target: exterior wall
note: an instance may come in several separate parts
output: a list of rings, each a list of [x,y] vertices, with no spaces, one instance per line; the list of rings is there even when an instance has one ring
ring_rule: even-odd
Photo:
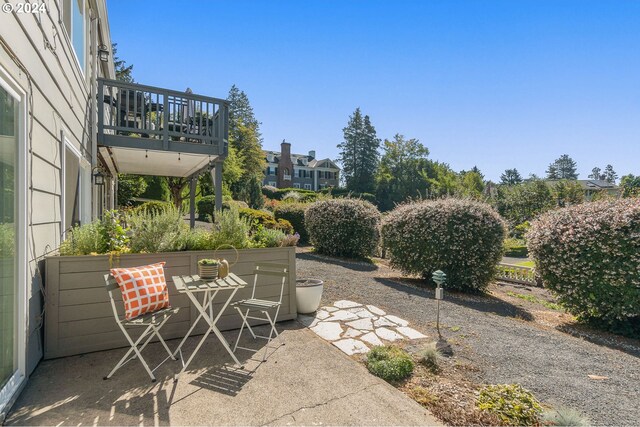
[[[0,29],[0,65],[22,88],[27,95],[27,135],[23,149],[27,154],[27,180],[29,187],[24,189],[27,194],[27,225],[28,259],[23,261],[27,266],[27,281],[24,285],[28,290],[27,373],[31,372],[42,356],[41,338],[43,285],[42,257],[59,246],[63,230],[62,172],[64,153],[63,133],[73,148],[80,152],[88,164],[95,164],[94,128],[95,94],[92,83],[100,73],[94,47],[86,54],[88,58],[85,73],[81,71],[66,30],[61,25],[61,1],[46,2],[48,13],[34,14],[2,13]],[[98,42],[110,45],[110,41],[99,36],[97,22],[89,20],[86,42],[88,46],[97,46]],[[103,0],[97,0],[98,6],[89,12],[92,19],[106,12]],[[89,185],[85,190],[84,198],[90,202],[92,189]],[[101,17],[106,24],[106,15]]]
[[[285,180],[285,175],[288,171],[289,176],[293,174],[293,164],[291,160],[291,153],[290,149],[291,145],[289,143],[283,142],[281,145],[281,154],[278,167],[277,180],[276,179],[278,188],[286,188],[292,186],[292,180]]]
[[[45,359],[122,347],[128,345],[114,318],[103,276],[109,272],[109,255],[96,256],[48,257],[46,261],[46,285],[48,292],[46,307],[47,313],[45,329]],[[170,292],[170,300],[173,307],[180,307],[180,311],[169,320],[162,333],[164,338],[182,338],[198,314],[186,295],[177,293],[171,279],[172,275],[197,274],[197,260],[211,256],[211,251],[194,251],[153,254],[124,254],[114,262],[114,266],[130,267],[165,261],[165,272]],[[295,247],[240,250],[238,261],[230,270],[245,280],[249,285],[237,293],[235,299],[251,297],[251,286],[253,282],[253,269],[256,262],[276,262],[289,265],[290,272],[288,281],[285,285],[283,301],[278,320],[288,320],[296,317],[295,284],[296,275],[295,262]],[[279,277],[264,276],[259,280],[256,294],[259,298],[278,299],[280,292]],[[229,307],[218,324],[222,331],[241,327],[240,318]],[[217,255],[231,261],[235,259],[234,251],[218,251]],[[204,334],[204,322],[200,322],[194,333]],[[229,295],[222,292],[216,299],[221,302]],[[122,306],[121,299],[119,295],[115,304]],[[214,310],[220,310],[220,304],[214,304]]]

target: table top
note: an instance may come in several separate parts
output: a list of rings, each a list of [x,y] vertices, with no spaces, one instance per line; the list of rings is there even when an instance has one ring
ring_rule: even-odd
[[[177,290],[180,292],[202,292],[215,290],[234,289],[244,288],[247,284],[246,282],[233,273],[229,273],[229,275],[223,278],[212,280],[206,280],[202,279],[197,275],[191,275],[173,276],[172,278]]]

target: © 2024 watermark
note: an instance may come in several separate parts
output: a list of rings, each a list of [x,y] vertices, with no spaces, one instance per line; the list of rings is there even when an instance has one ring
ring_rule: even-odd
[[[7,2],[3,3],[0,7],[3,13],[33,14],[47,13],[47,4],[43,1],[35,1],[31,2],[14,2],[16,3]]]

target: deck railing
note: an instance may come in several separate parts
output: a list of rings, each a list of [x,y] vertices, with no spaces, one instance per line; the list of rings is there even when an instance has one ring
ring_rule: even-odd
[[[98,79],[98,142],[105,145],[117,142],[121,147],[125,138],[142,138],[162,142],[158,147],[165,150],[173,149],[174,143],[185,143],[185,152],[190,151],[186,144],[206,145],[210,154],[225,154],[227,147],[229,106],[225,100],[138,84],[106,79]],[[129,141],[134,147],[136,141]],[[195,151],[204,152],[201,147]]]
[[[533,286],[540,286],[536,279],[535,268],[503,263],[498,264],[498,270],[497,279],[502,281]]]

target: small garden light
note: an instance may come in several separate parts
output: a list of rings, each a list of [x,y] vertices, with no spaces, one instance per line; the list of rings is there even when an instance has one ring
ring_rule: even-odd
[[[108,62],[110,53],[106,45],[102,44],[98,46],[98,58],[103,62]]]
[[[446,281],[446,274],[440,270],[436,270],[432,275],[432,280],[436,283],[437,287],[436,289],[435,296],[437,303],[437,317],[436,324],[439,337],[440,341],[442,339],[441,332],[440,334],[439,320],[440,302],[443,298],[443,290],[442,286]]]

